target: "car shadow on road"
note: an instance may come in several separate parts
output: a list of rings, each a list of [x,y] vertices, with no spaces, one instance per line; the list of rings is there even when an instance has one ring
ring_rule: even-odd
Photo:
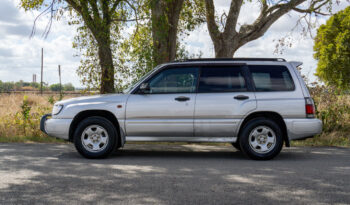
[[[234,148],[219,149],[211,148],[199,150],[187,149],[181,149],[169,150],[165,145],[162,150],[160,147],[155,149],[150,146],[149,147],[145,147],[133,147],[132,149],[128,148],[124,149],[120,149],[111,154],[108,158],[95,160],[93,159],[86,159],[79,154],[74,150],[70,152],[66,152],[62,153],[57,156],[60,159],[73,159],[71,160],[81,159],[89,161],[93,161],[95,163],[100,161],[102,162],[107,160],[108,162],[114,161],[134,159],[142,160],[143,159],[147,160],[152,159],[152,160],[159,159],[165,159],[172,160],[170,159],[193,160],[203,160],[201,159],[210,160],[251,160],[240,151]],[[272,160],[277,161],[281,161],[310,160],[311,158],[315,158],[315,156],[311,156],[305,153],[306,152],[301,152],[296,149],[292,150],[288,149],[289,150],[283,150],[277,157]]]

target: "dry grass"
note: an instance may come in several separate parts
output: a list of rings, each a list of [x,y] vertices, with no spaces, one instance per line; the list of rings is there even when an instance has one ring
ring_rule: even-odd
[[[349,131],[344,131],[340,130],[342,131],[334,131],[326,133],[327,132],[322,133],[322,134],[309,139],[297,141],[292,141],[292,146],[333,146],[346,147],[350,147],[350,136]]]
[[[43,114],[50,113],[53,105],[49,101],[50,95],[43,96],[34,94],[27,95],[21,94],[0,94],[0,142],[63,142],[62,140],[58,140],[47,136],[40,131],[39,127],[40,119]],[[22,114],[23,110],[21,106],[24,102],[24,96],[27,96],[26,99],[27,104],[30,109],[29,115],[26,117]],[[56,95],[55,99],[59,99]],[[68,96],[64,98],[70,98]]]
[[[23,102],[24,94],[0,94],[0,118],[4,117],[5,116],[13,114],[21,111],[20,105]],[[27,95],[28,99],[29,105],[33,107],[34,109],[38,107],[45,107],[49,108],[51,105],[48,101],[48,96],[44,96],[33,94],[29,94],[31,95]]]
[[[0,142],[63,142],[62,140],[58,140],[47,136],[39,130],[39,124],[41,116],[47,113],[50,113],[52,108],[52,98],[50,104],[49,95],[45,95],[29,94],[27,97],[27,103],[30,108],[30,111],[27,120],[23,114],[23,110],[21,107],[24,101],[24,94],[0,94]],[[301,146],[350,146],[350,95],[336,95],[332,92],[324,92],[321,89],[317,90],[311,90],[318,108],[317,118],[323,119],[324,127],[324,132],[320,135],[314,138],[301,141],[292,142],[292,145]],[[65,99],[70,98],[75,96],[64,96]],[[58,95],[53,98],[58,101]]]

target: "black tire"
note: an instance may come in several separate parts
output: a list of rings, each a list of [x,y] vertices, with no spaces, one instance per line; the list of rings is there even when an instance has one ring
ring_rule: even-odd
[[[89,117],[81,121],[78,125],[74,133],[74,143],[77,150],[80,154],[86,158],[93,159],[99,158],[103,158],[107,157],[110,153],[116,149],[117,142],[118,138],[117,132],[115,127],[110,121],[105,118],[97,116],[92,116],[94,117]],[[92,152],[85,148],[82,141],[82,135],[85,129],[92,125],[94,125],[99,126],[105,129],[108,135],[108,142],[104,144],[106,144],[105,148],[100,151]]]
[[[283,146],[283,134],[279,126],[276,122],[272,120],[267,118],[260,117],[251,120],[245,124],[239,137],[239,141],[241,149],[245,155],[252,159],[257,160],[268,160],[273,158],[279,154]],[[269,128],[272,129],[276,136],[275,139],[275,145],[272,149],[265,153],[261,153],[254,151],[254,150],[249,143],[249,136],[250,134],[254,129],[259,127],[260,126],[264,126]]]
[[[232,146],[238,150],[241,151],[240,145],[239,142],[234,142],[236,143],[232,143]]]

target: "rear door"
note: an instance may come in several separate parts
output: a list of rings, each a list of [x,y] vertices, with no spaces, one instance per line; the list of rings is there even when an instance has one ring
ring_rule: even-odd
[[[196,100],[194,119],[194,128],[195,136],[202,137],[235,137],[237,132],[238,125],[241,119],[248,113],[255,109],[256,109],[256,99],[249,80],[247,77],[247,67],[244,65],[209,65],[201,68],[200,78]]]

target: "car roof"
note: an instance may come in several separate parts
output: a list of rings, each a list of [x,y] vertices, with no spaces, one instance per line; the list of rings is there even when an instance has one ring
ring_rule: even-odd
[[[207,65],[220,64],[224,64],[233,65],[231,64],[240,65],[238,64],[244,65],[248,64],[253,65],[267,65],[271,64],[278,65],[284,65],[288,63],[285,59],[281,58],[202,58],[200,59],[187,59],[174,61],[160,65],[159,68],[169,65]]]
[[[171,63],[182,62],[209,62],[207,61],[215,62],[232,61],[272,61],[277,62],[275,61],[282,62],[286,62],[286,60],[282,58],[201,58],[197,59],[183,59],[174,61]]]

